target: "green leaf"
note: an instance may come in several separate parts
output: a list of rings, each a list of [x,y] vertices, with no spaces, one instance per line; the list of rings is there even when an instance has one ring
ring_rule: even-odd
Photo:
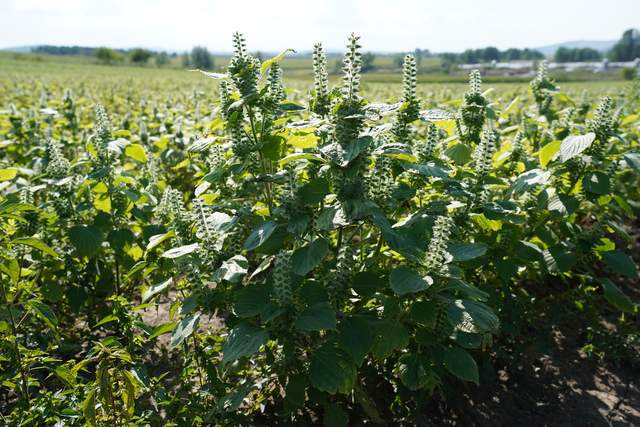
[[[486,244],[482,243],[457,243],[455,244],[450,244],[448,248],[448,252],[453,256],[453,260],[459,262],[471,260],[482,256],[486,253],[488,248]]]
[[[373,295],[376,291],[381,290],[386,286],[386,282],[379,276],[372,272],[368,271],[363,271],[355,274],[352,281],[352,286],[358,295],[367,297]]]
[[[294,49],[289,48],[284,50],[274,57],[264,61],[261,66],[261,75],[264,75],[269,68],[275,63],[277,63],[289,52],[295,53]]]
[[[447,370],[457,377],[465,381],[473,382],[479,385],[479,374],[477,364],[471,355],[465,350],[457,346],[455,347],[447,348],[444,352],[444,363]]]
[[[169,322],[156,326],[151,334],[148,338],[148,340],[151,340],[157,338],[157,337],[167,333],[172,332],[175,328],[177,324],[176,322]]]
[[[610,191],[610,186],[609,177],[605,173],[601,172],[593,172],[585,176],[582,181],[583,187],[586,191],[597,194],[602,195],[608,194]]]
[[[336,314],[334,310],[328,302],[321,302],[308,307],[304,310],[295,321],[295,328],[302,331],[315,331],[336,329]]]
[[[422,291],[428,288],[433,282],[431,278],[427,276],[425,279],[412,270],[406,267],[398,267],[392,271],[389,277],[389,282],[393,290],[399,295],[403,295]]]
[[[449,323],[455,328],[464,332],[471,333],[477,333],[496,332],[499,327],[499,319],[488,306],[482,303],[467,299],[460,299],[449,304],[447,311]]]
[[[239,359],[243,357],[249,357],[258,351],[262,345],[266,344],[268,338],[268,334],[264,329],[245,323],[240,323],[232,329],[223,346],[223,363],[225,364]]]
[[[638,277],[637,267],[632,258],[623,252],[615,250],[616,251],[611,251],[602,253],[603,259],[604,261],[611,270],[617,273],[634,279]]]
[[[277,227],[276,223],[272,221],[267,221],[254,230],[252,232],[248,237],[244,243],[245,249],[249,250],[253,250],[259,247],[266,242],[271,235]]]
[[[400,357],[399,362],[399,366],[400,378],[403,384],[409,389],[413,391],[419,390],[428,384],[430,378],[427,373],[418,355],[414,353],[409,353]]]
[[[173,278],[170,278],[165,281],[151,286],[144,291],[142,295],[142,303],[149,301],[152,297],[168,288],[173,282]]]
[[[126,147],[124,151],[125,155],[139,162],[146,163],[148,159],[145,151],[143,146],[139,144],[135,143],[134,144],[130,144]]]
[[[234,296],[234,311],[237,316],[245,318],[255,316],[263,312],[263,311],[269,302],[269,290],[267,286],[261,285],[252,285],[239,289]]]
[[[593,142],[595,138],[595,134],[591,132],[584,135],[569,136],[562,141],[560,148],[560,159],[563,163],[573,158],[583,152],[590,147]]]
[[[164,258],[175,259],[194,252],[199,248],[198,242],[193,244],[185,245],[179,247],[173,248],[164,252],[164,253],[160,256]]]
[[[471,150],[466,144],[458,143],[446,149],[445,154],[448,158],[452,160],[457,164],[464,164],[468,163],[471,159]]]
[[[151,251],[151,250],[159,245],[163,242],[175,236],[175,233],[172,229],[171,231],[161,234],[154,235],[149,238],[149,241],[146,248],[147,251]]]
[[[382,360],[388,357],[392,352],[406,347],[409,342],[409,333],[405,327],[399,322],[395,320],[384,320],[380,325],[377,331],[376,339],[372,351],[373,355],[379,360]]]
[[[286,401],[291,407],[296,408],[300,408],[304,406],[305,398],[306,381],[304,377],[300,375],[293,375],[295,376],[290,376],[285,389],[285,397]]]
[[[79,255],[89,257],[89,258],[97,254],[101,247],[103,239],[103,237],[100,231],[96,226],[90,225],[79,225],[70,228],[68,233],[69,235],[69,239],[76,249]]]
[[[313,133],[307,133],[305,134],[296,134],[290,137],[286,142],[287,144],[299,149],[307,149],[315,147],[318,145],[318,137]]]
[[[83,402],[82,406],[83,414],[85,418],[85,422],[92,427],[96,426],[95,398],[95,392],[97,391],[93,387],[87,394]]]
[[[309,377],[310,383],[317,389],[332,394],[340,393],[347,394],[352,390],[356,379],[356,367],[349,355],[340,349],[328,343],[316,350],[312,355],[309,370]]]
[[[301,277],[306,275],[319,265],[329,250],[329,244],[324,238],[318,238],[308,245],[297,250],[293,253],[292,258],[293,272]]]
[[[611,304],[615,307],[621,311],[630,313],[634,313],[636,310],[636,306],[629,297],[620,290],[612,281],[607,278],[600,279],[604,292],[605,299]]]
[[[544,146],[538,153],[540,162],[542,168],[546,168],[547,164],[556,156],[559,151],[561,147],[561,141],[552,141]]]
[[[73,372],[64,366],[60,365],[61,366],[57,366],[53,369],[53,373],[68,387],[73,387],[76,383],[76,378]]]
[[[48,327],[55,333],[58,322],[57,318],[53,310],[48,305],[36,300],[29,301],[29,305],[34,313],[42,320],[43,320]]]
[[[0,182],[11,180],[17,175],[17,169],[0,169]]]
[[[324,178],[317,178],[309,182],[304,185],[298,190],[298,194],[303,203],[309,205],[314,205],[319,203],[323,201],[325,197],[330,191],[330,185],[328,180]]]
[[[104,317],[94,325],[94,328],[96,328],[103,325],[111,322],[115,322],[119,321],[118,317],[116,315],[112,314]]]
[[[200,314],[196,313],[197,314],[190,314],[183,318],[177,325],[173,331],[170,342],[169,348],[172,349],[176,347],[182,343],[185,339],[192,335],[196,327],[199,320]]]
[[[18,238],[13,240],[13,244],[20,244],[32,247],[48,255],[58,258],[58,256],[56,252],[42,241],[36,238],[31,237],[29,238]]]
[[[331,402],[326,405],[324,409],[323,424],[324,427],[347,427],[349,424],[349,416],[345,411],[337,402]]]
[[[246,258],[241,255],[236,255],[231,258],[223,262],[219,269],[215,271],[212,277],[213,280],[218,281],[225,280],[231,283],[238,283],[248,271],[249,264]]]
[[[375,338],[371,330],[370,324],[363,316],[350,316],[343,319],[338,326],[338,335],[337,340],[339,347],[351,356],[355,363],[360,367],[366,355],[371,349],[374,343]]]
[[[310,153],[292,153],[281,159],[279,162],[280,165],[285,165],[293,161],[300,160],[312,160],[324,163],[324,159],[314,154]]]
[[[640,173],[640,153],[635,153],[631,152],[633,153],[628,153],[624,154],[624,158],[627,164],[638,173]]]

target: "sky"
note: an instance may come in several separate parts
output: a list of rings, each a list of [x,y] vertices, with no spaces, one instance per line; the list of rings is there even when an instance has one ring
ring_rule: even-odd
[[[327,50],[341,50],[351,32],[359,33],[364,50],[384,52],[405,51],[421,48],[437,52],[492,46],[502,49],[512,47],[536,47],[565,41],[584,40],[616,40],[626,28],[640,27],[640,0],[386,0],[200,0],[0,0],[0,48],[44,44],[61,45],[106,46],[118,48],[142,47],[180,51],[188,50],[195,45],[204,45],[214,52],[230,52],[232,32],[239,31],[246,35],[249,49],[273,52],[289,48],[307,52],[315,42],[322,42]]]

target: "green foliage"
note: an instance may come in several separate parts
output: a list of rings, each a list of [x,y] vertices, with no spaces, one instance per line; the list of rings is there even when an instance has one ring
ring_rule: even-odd
[[[455,398],[466,382],[482,385],[484,374],[505,346],[523,340],[552,307],[558,311],[584,310],[591,330],[613,335],[601,325],[616,325],[615,335],[632,356],[637,328],[638,304],[634,287],[638,278],[631,227],[640,207],[639,104],[633,88],[624,96],[591,93],[581,102],[571,90],[559,91],[542,65],[529,90],[483,90],[480,72],[471,72],[467,93],[435,92],[427,99],[417,82],[418,64],[413,54],[403,57],[402,87],[361,85],[361,73],[366,66],[358,36],[350,35],[342,64],[342,78],[331,88],[322,45],[314,45],[314,86],[285,87],[282,63],[288,50],[264,62],[250,54],[243,35],[234,34],[232,56],[224,73],[189,73],[185,86],[124,79],[120,84],[82,81],[46,87],[27,78],[6,81],[0,112],[0,228],[1,305],[0,316],[0,408],[6,425],[250,425],[379,423],[414,425],[431,399]]]

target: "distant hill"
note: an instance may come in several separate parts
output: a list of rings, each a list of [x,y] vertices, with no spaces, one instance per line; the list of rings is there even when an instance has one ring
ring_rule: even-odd
[[[604,53],[613,47],[617,42],[617,40],[601,41],[594,41],[583,40],[579,41],[571,41],[550,45],[539,47],[534,48],[541,52],[546,56],[553,56],[558,49],[562,47],[571,48],[586,48],[584,47],[592,48],[599,51]]]

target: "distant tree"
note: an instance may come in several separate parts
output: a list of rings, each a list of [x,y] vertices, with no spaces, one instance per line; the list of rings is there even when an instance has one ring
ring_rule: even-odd
[[[112,49],[105,47],[101,47],[96,49],[95,54],[96,57],[99,62],[105,64],[110,64],[114,63],[118,59],[120,55]]]
[[[189,53],[184,53],[180,55],[180,61],[182,65],[184,68],[188,68],[191,66],[191,62]]]
[[[495,47],[488,47],[482,50],[482,59],[484,62],[499,61],[501,58],[501,54],[499,50]]]
[[[130,58],[133,63],[138,64],[145,64],[151,58],[152,54],[152,52],[146,49],[140,48],[136,48],[130,51]]]
[[[556,52],[553,59],[557,62],[577,62],[598,61],[602,59],[602,56],[600,52],[594,49],[586,47],[584,48],[574,48],[560,47]]]
[[[195,46],[192,50],[190,56],[190,61],[189,65],[199,69],[208,70],[212,69],[214,66],[214,62],[212,57],[207,48],[202,46]]]
[[[373,53],[369,52],[368,52],[362,55],[362,72],[367,72],[372,70],[375,69],[374,62],[376,57]]]
[[[417,48],[414,51],[414,56],[416,61],[417,69],[419,70],[421,67],[422,60],[424,53],[423,49]]]
[[[613,61],[617,61],[621,62],[626,61],[632,61],[636,58],[640,58],[640,32],[636,29],[629,29],[623,33],[622,37],[612,48],[609,53],[609,58]]]
[[[156,66],[161,67],[166,66],[169,62],[169,55],[165,52],[161,52],[156,55],[155,60]]]

